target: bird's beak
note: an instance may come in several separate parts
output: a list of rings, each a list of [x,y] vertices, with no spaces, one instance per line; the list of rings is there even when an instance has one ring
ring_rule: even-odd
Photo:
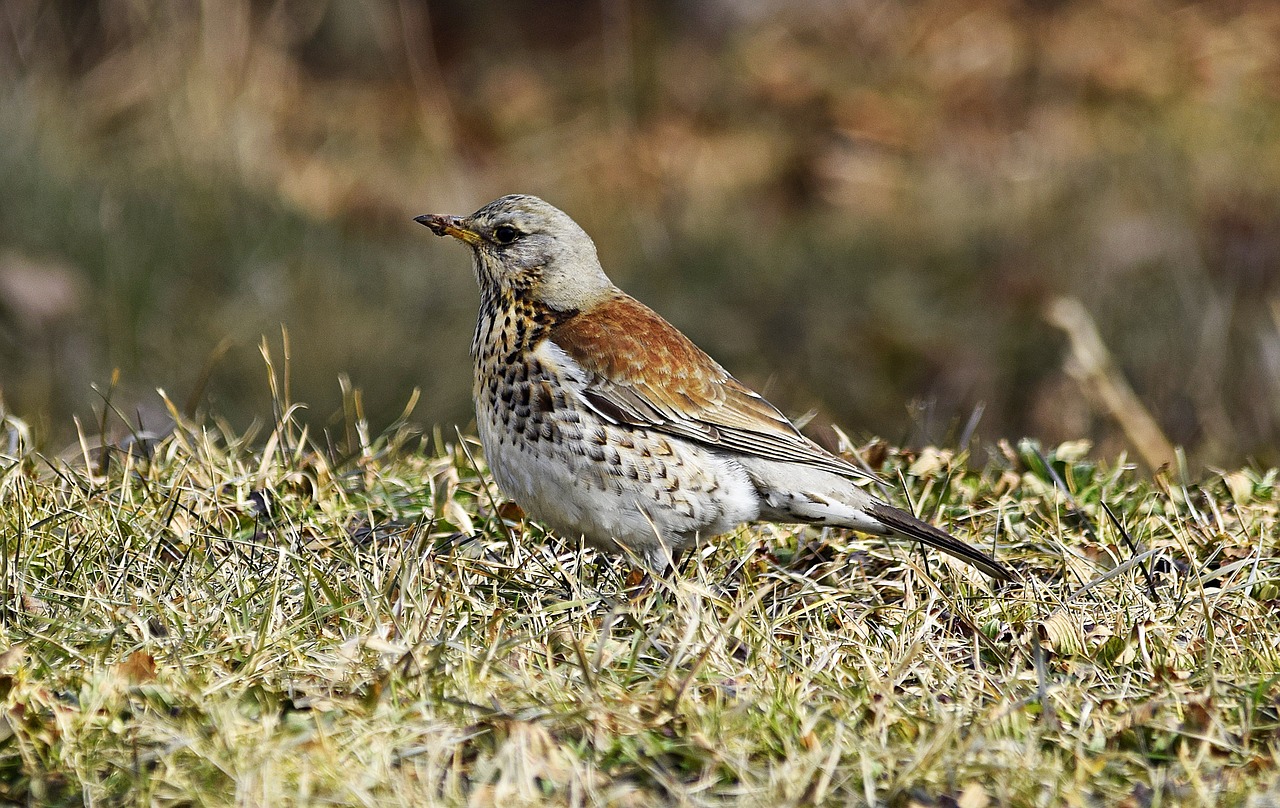
[[[482,237],[476,232],[463,226],[461,217],[455,216],[427,214],[415,217],[415,221],[429,228],[438,236],[452,236],[474,246],[479,245]]]

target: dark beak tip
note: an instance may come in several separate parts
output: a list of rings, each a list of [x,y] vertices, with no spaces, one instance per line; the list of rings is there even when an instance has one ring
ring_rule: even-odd
[[[446,235],[445,230],[449,217],[431,214],[426,214],[414,217],[414,221],[429,228],[438,236],[442,236]]]

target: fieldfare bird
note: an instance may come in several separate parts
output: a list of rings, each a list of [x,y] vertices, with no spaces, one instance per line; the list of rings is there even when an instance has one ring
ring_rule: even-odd
[[[747,522],[770,521],[851,528],[868,534],[912,538],[966,561],[996,579],[1013,579],[1010,569],[987,554],[873,496],[856,484],[875,477],[810,441],[775,407],[735,378],[653,310],[618,289],[602,270],[592,238],[564,212],[536,197],[509,194],[468,216],[426,215],[415,218],[439,236],[452,236],[470,245],[481,304],[472,345],[477,431],[498,487],[528,513],[565,538],[578,538],[610,552],[629,551],[659,571],[690,546]]]

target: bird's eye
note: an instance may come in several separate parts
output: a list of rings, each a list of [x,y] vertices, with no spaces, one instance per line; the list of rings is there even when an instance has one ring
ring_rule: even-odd
[[[513,227],[506,225],[501,225],[494,229],[494,238],[497,243],[503,245],[507,245],[512,243],[522,234]]]

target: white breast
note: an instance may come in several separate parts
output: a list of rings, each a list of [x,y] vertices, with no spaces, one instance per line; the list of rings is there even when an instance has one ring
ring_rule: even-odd
[[[684,548],[699,538],[709,538],[759,516],[760,498],[744,470],[731,456],[651,430],[637,429],[612,423],[590,407],[582,394],[589,376],[566,352],[546,339],[530,354],[563,396],[547,417],[554,426],[549,437],[529,440],[524,432],[512,432],[502,400],[477,395],[477,425],[492,472],[501,489],[529,513],[568,539],[584,536],[595,545],[614,550],[617,542],[642,555],[652,556],[661,539],[670,548]]]

